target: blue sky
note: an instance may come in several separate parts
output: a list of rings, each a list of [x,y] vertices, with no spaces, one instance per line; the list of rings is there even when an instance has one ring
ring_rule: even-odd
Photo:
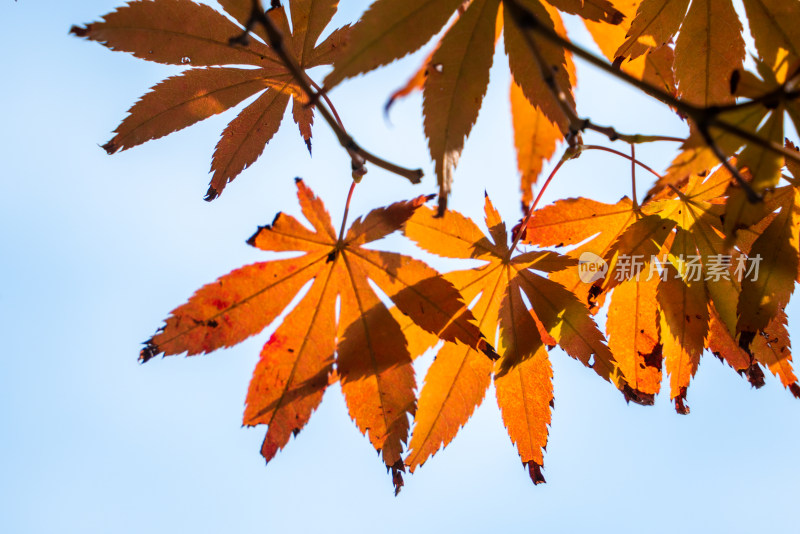
[[[204,202],[211,152],[231,113],[110,158],[100,147],[137,97],[177,68],[151,64],[66,35],[70,25],[94,20],[121,4],[120,0],[95,0],[80,2],[2,2],[4,83],[0,87],[3,110],[0,233],[0,321],[4,341],[0,357],[0,531],[12,533],[83,532],[385,532],[594,531],[633,532],[793,530],[798,520],[800,405],[771,375],[759,391],[711,356],[705,356],[689,391],[690,416],[678,416],[664,395],[650,408],[626,404],[619,393],[560,351],[550,353],[555,375],[555,408],[545,464],[546,485],[532,486],[503,427],[492,391],[454,442],[411,477],[397,499],[380,460],[349,419],[338,387],[331,388],[306,429],[266,467],[258,451],[264,430],[240,428],[245,392],[267,331],[234,348],[191,359],[174,357],[138,365],[138,349],[174,307],[186,300],[195,289],[238,266],[270,257],[244,244],[258,225],[270,222],[278,210],[297,213],[293,177],[300,176],[325,199],[335,221],[340,218],[348,185],[348,160],[323,122],[316,125],[312,159],[289,120],[259,162],[237,179],[215,203]],[[416,68],[423,56],[417,55],[344,85],[330,95],[352,134],[370,149],[395,162],[426,169],[425,181],[416,187],[373,167],[359,187],[350,212],[355,216],[380,205],[437,189],[422,132],[419,94],[396,104],[388,125],[381,116],[384,99]],[[478,217],[485,189],[511,224],[519,218],[519,198],[509,117],[507,62],[499,51],[484,108],[459,165],[451,207]],[[578,103],[581,113],[629,132],[686,135],[685,126],[665,109],[579,63]],[[598,151],[566,164],[544,201],[573,195],[613,202],[629,192],[629,164]],[[675,154],[673,145],[637,149],[639,157],[655,168],[663,168]],[[335,21],[342,24],[354,19],[369,2],[349,0]],[[567,21],[574,38],[588,42],[577,20]],[[797,303],[790,304],[790,332],[796,334]],[[397,238],[391,246],[414,250]]]

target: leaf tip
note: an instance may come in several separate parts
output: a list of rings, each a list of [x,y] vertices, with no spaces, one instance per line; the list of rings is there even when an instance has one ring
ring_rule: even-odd
[[[522,464],[528,468],[529,475],[532,481],[536,485],[546,483],[545,479],[542,472],[542,466],[537,463],[533,461],[529,461]]]
[[[687,387],[681,387],[680,392],[673,400],[675,405],[675,409],[678,414],[684,415],[688,415],[690,412],[690,408],[685,402],[686,395],[687,391]]]
[[[484,339],[481,339],[478,346],[479,350],[485,354],[491,361],[497,361],[500,357],[493,346]]]
[[[215,188],[213,186],[209,186],[209,187],[204,198],[205,202],[210,202],[214,200],[219,197],[219,191]]]
[[[621,390],[625,399],[626,403],[634,402],[636,404],[643,406],[653,406],[655,402],[655,395],[652,393],[645,393],[633,388],[628,384],[626,383],[622,386]]]
[[[765,385],[765,377],[763,372],[760,366],[755,362],[754,362],[745,370],[741,372],[745,374],[748,381],[754,388],[759,389]]]
[[[614,10],[607,14],[606,20],[609,24],[614,25],[619,25],[625,18],[624,14],[618,10],[614,9]]]
[[[248,239],[246,241],[247,244],[254,247],[257,247],[256,243],[259,235],[264,231],[270,230],[274,227],[282,213],[283,212],[277,212],[273,219],[272,223],[267,225],[259,226],[254,234]]]
[[[73,25],[70,29],[68,33],[77,37],[83,38],[87,37],[91,30],[91,24],[82,27],[81,26]]]
[[[439,194],[439,197],[437,209],[436,218],[442,218],[445,214],[447,210],[448,200],[446,195]]]
[[[403,476],[402,475],[405,471],[405,466],[402,459],[400,459],[392,465],[387,467],[387,471],[390,471],[392,476],[392,482],[394,486],[394,493],[395,497],[399,494],[404,484]]]
[[[101,148],[105,150],[107,154],[111,155],[118,151],[119,148],[112,140],[101,146]]]
[[[152,338],[143,344],[145,345],[141,350],[139,355],[139,359],[140,363],[144,364],[157,355],[162,352],[158,346],[154,342]]]

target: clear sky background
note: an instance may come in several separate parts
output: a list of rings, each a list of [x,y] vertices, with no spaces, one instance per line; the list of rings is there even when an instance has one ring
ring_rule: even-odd
[[[143,366],[136,363],[139,349],[169,313],[202,285],[241,265],[271,257],[244,244],[258,225],[269,223],[278,210],[297,214],[293,177],[301,175],[326,202],[335,220],[340,219],[349,181],[349,161],[324,123],[317,123],[311,159],[289,118],[257,164],[245,172],[214,203],[203,202],[212,150],[232,112],[168,137],[109,158],[101,148],[132,103],[152,85],[180,69],[145,62],[66,35],[71,25],[93,21],[121,4],[121,0],[51,1],[0,2],[2,64],[0,150],[0,278],[0,531],[9,533],[246,532],[603,532],[796,531],[800,509],[800,404],[771,376],[759,391],[711,355],[705,355],[689,391],[690,416],[676,415],[666,394],[652,407],[628,406],[618,392],[558,349],[550,352],[555,374],[555,407],[544,471],[548,483],[534,488],[503,428],[493,391],[452,444],[413,475],[397,499],[382,463],[349,418],[338,386],[330,388],[307,428],[266,467],[258,451],[265,430],[240,427],[247,385],[268,330],[234,348],[202,357],[157,359]],[[393,161],[426,170],[424,184],[415,187],[374,167],[357,189],[351,212],[354,216],[381,205],[437,189],[421,128],[421,98],[417,94],[397,104],[387,124],[381,114],[386,97],[420,64],[420,53],[385,69],[345,84],[331,95],[351,133],[367,147]],[[457,171],[452,207],[479,218],[485,189],[511,225],[521,216],[509,114],[507,60],[499,49],[486,102]],[[686,135],[685,125],[662,106],[634,93],[579,63],[579,112],[628,132]],[[583,195],[612,203],[629,192],[629,163],[594,151],[566,164],[545,200]],[[639,157],[656,168],[665,168],[676,146],[640,147]],[[345,0],[337,25],[356,19],[369,2]],[[570,35],[586,44],[589,38],[577,20],[569,19]],[[790,304],[790,332],[797,335],[798,303]],[[429,259],[398,238],[391,245]],[[419,384],[431,356],[420,359]]]

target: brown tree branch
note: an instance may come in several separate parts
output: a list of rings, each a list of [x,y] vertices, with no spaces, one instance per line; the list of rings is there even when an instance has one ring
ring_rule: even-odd
[[[560,35],[552,29],[541,24],[531,12],[516,0],[504,0],[504,5],[514,21],[522,31],[528,30],[544,37],[591,64],[627,83],[656,99],[674,108],[689,118],[697,125],[707,142],[710,137],[709,130],[713,127],[727,132],[767,150],[780,154],[788,158],[800,163],[800,154],[789,150],[782,145],[765,139],[721,118],[720,114],[726,108],[714,107],[699,107],[684,101],[665,91],[649,83],[634,77]],[[747,193],[749,199],[756,200],[760,198],[743,178],[737,170],[733,175]],[[732,166],[725,155],[713,140],[708,145],[728,171]],[[527,41],[536,57],[537,53],[534,41],[530,37]],[[795,97],[797,91],[785,92],[785,96]],[[596,128],[590,128],[601,133],[606,133]]]
[[[420,183],[423,173],[421,169],[408,169],[389,162],[371,153],[360,146],[345,130],[338,119],[338,114],[334,114],[326,105],[319,101],[321,94],[313,88],[315,84],[284,45],[284,38],[280,31],[271,19],[263,11],[260,0],[253,0],[250,16],[241,35],[233,37],[230,41],[232,45],[239,44],[246,44],[249,33],[257,23],[264,28],[268,40],[267,44],[275,51],[311,104],[313,104],[333,131],[339,142],[347,151],[351,158],[352,163],[353,177],[357,180],[366,173],[365,162],[370,162],[377,166],[407,179],[414,184]],[[271,4],[272,8],[282,8],[279,1],[272,0]],[[324,100],[330,104],[330,100],[322,94]]]

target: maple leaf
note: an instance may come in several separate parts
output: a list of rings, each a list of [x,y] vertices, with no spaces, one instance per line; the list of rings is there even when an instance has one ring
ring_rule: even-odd
[[[596,311],[610,291],[611,295],[606,331],[614,358],[624,379],[624,391],[630,400],[650,405],[659,389],[663,363],[670,378],[670,395],[680,413],[689,412],[685,402],[688,385],[697,368],[704,348],[708,348],[758,387],[764,383],[758,363],[780,371],[781,380],[795,392],[787,336],[780,334],[779,316],[791,292],[797,273],[798,252],[796,243],[797,221],[794,195],[783,191],[767,204],[783,211],[776,217],[771,217],[753,238],[731,250],[723,238],[724,201],[733,177],[723,167],[707,178],[695,176],[668,198],[648,201],[638,208],[625,198],[614,206],[585,199],[565,199],[533,212],[524,241],[542,246],[578,245],[568,255],[587,264],[592,258],[607,271],[605,276],[586,284],[580,276],[581,265],[553,273],[549,276],[577,293]],[[736,268],[762,251],[769,256],[766,268],[755,280],[735,276]],[[762,341],[751,343],[756,332],[764,338],[785,340],[782,358],[777,359],[774,346]],[[690,266],[692,256],[699,260]],[[635,266],[630,258],[639,258]]]
[[[521,178],[520,186],[523,206],[529,205],[532,200],[532,187],[536,182],[545,162],[550,159],[555,152],[558,142],[564,138],[561,128],[547,117],[539,106],[532,104],[524,94],[520,86],[512,80],[510,92],[511,114],[514,132],[514,142],[517,153],[517,160]],[[433,85],[425,85],[432,70],[443,70],[445,64],[433,61],[444,39],[443,37],[418,70],[407,80],[406,84],[395,91],[388,100],[385,107],[386,113],[398,99],[417,91],[425,91],[436,98],[425,99],[426,132],[432,144],[441,144],[438,122],[443,122],[437,119],[439,108],[432,100],[441,100],[441,91]],[[496,42],[501,35],[503,24],[502,12],[499,12],[494,33]],[[571,58],[567,56],[569,71],[574,82],[574,68],[571,63]],[[444,156],[437,159],[432,148],[431,155],[444,165]],[[462,3],[457,21],[466,9]],[[449,35],[454,21],[445,32],[445,36]],[[460,149],[453,152],[456,156],[460,153]],[[452,106],[457,110],[461,106]]]
[[[488,84],[496,42],[504,26],[504,43],[513,79],[545,118],[566,132],[568,120],[542,73],[542,68],[532,56],[529,44],[502,4],[502,0],[472,0],[440,40],[428,61],[395,96],[401,96],[421,86],[423,90],[424,127],[440,187],[439,214],[445,211],[454,173],[466,140],[477,119]],[[325,86],[330,89],[345,79],[370,71],[415,51],[430,40],[464,4],[461,0],[376,0],[353,27],[351,38],[342,55],[334,61],[334,70],[325,78]],[[605,0],[586,2],[559,0],[545,4],[536,0],[523,0],[524,6],[543,26],[566,35],[557,9],[592,19],[620,23],[622,14]],[[532,36],[532,41],[537,48],[537,53],[573,108],[572,88],[575,82],[574,69],[568,54],[560,47],[538,36]],[[531,162],[532,170],[537,165],[535,157]]]
[[[140,356],[144,362],[159,354],[200,354],[236,344],[266,328],[310,281],[310,288],[265,344],[248,390],[244,425],[269,425],[261,452],[268,461],[287,444],[289,437],[302,429],[321,400],[335,366],[351,417],[392,470],[397,489],[402,483],[402,453],[409,426],[408,417],[416,411],[414,370],[402,328],[370,284],[378,286],[397,307],[421,328],[445,340],[460,341],[482,352],[482,358],[495,357],[492,347],[486,343],[455,288],[424,263],[399,254],[368,249],[362,246],[396,232],[425,201],[426,196],[376,209],[353,223],[344,237],[338,238],[322,202],[298,179],[298,200],[310,229],[291,216],[279,212],[270,226],[261,227],[247,242],[264,251],[302,251],[302,256],[253,264],[234,271],[197,291],[188,302],[173,311],[162,329],[148,341]]]
[[[689,0],[641,0],[626,36],[626,40],[619,47],[615,54],[617,64],[621,64],[626,58],[635,59],[667,44],[680,31],[675,48],[674,66],[679,92],[686,101],[703,106],[721,105],[734,102],[730,89],[731,74],[743,65],[745,54],[745,44],[742,35],[742,27],[731,0],[692,0],[691,6]]]
[[[156,85],[135,104],[115,131],[115,136],[102,147],[111,154],[167,135],[236,106],[248,98],[258,95],[224,130],[214,152],[211,166],[212,178],[205,200],[216,199],[228,183],[259,158],[267,144],[278,131],[290,100],[294,119],[310,152],[313,108],[275,51],[270,48],[263,28],[257,27],[252,31],[263,40],[248,39],[246,45],[230,44],[245,31],[221,13],[207,6],[188,0],[136,0],[105,16],[102,21],[71,28],[71,33],[100,43],[113,50],[128,52],[141,59],[173,65],[189,65],[193,67]],[[322,32],[336,12],[338,0],[294,0],[290,3],[292,30],[282,5],[266,12],[282,33],[300,66],[305,69],[331,63],[344,44],[349,27],[339,28],[317,45]],[[224,0],[219,3],[241,26],[248,27],[252,2]],[[239,65],[245,68],[221,67],[224,65]]]
[[[732,74],[719,81],[727,87],[720,87],[717,92],[727,94],[725,101],[730,104],[737,96],[752,99],[751,103],[721,110],[718,116],[722,120],[775,145],[781,145],[784,133],[784,113],[788,114],[797,127],[800,122],[800,110],[796,98],[787,97],[796,87],[800,73],[800,43],[793,32],[786,32],[785,19],[800,16],[800,6],[795,2],[783,2],[771,0],[750,0],[744,3],[750,21],[750,27],[759,55],[755,60],[757,74],[744,70],[740,63]],[[782,155],[754,143],[745,144],[745,139],[713,126],[705,130],[690,122],[692,130],[679,155],[673,162],[666,176],[657,185],[677,184],[693,173],[705,172],[719,163],[720,154],[730,158],[745,145],[744,149],[736,158],[738,167],[744,176],[750,178],[750,192],[738,187],[730,191],[724,231],[730,243],[736,230],[749,226],[760,217],[758,206],[753,206],[753,193],[758,195],[778,184],[784,159]],[[696,51],[691,43],[686,46],[686,63],[695,61]],[[709,14],[719,14],[714,10],[724,5],[724,11],[728,12],[727,0],[721,4],[709,1]],[[727,71],[732,64],[727,62],[718,68]],[[736,13],[732,12],[725,16],[732,23]],[[706,31],[700,24],[696,30],[702,32]],[[710,81],[705,80],[706,88],[710,87]],[[709,35],[709,43],[715,42]],[[676,59],[676,73],[679,66]]]
[[[514,143],[517,155],[517,163],[520,174],[520,188],[522,195],[522,204],[525,211],[533,200],[533,188],[546,162],[552,158],[559,143],[564,137],[560,127],[549,119],[539,107],[531,104],[517,84],[511,81],[510,98],[514,136]]]
[[[800,252],[798,241],[800,233],[800,192],[792,187],[780,209],[780,213],[774,218],[753,243],[748,255],[760,258],[759,270],[760,276],[743,280],[741,297],[738,304],[739,318],[736,330],[753,334],[764,330],[775,316],[785,308],[793,291],[798,271],[798,259]]]
[[[530,252],[514,255],[509,245],[505,225],[487,196],[485,204],[485,213],[489,234],[485,235],[471,220],[452,210],[437,218],[434,210],[424,207],[418,209],[405,225],[405,234],[424,250],[446,257],[483,260],[485,264],[472,269],[447,273],[445,277],[458,289],[467,302],[475,302],[472,312],[485,336],[493,341],[499,324],[498,352],[502,355],[494,370],[497,398],[507,429],[535,483],[542,482],[543,449],[546,445],[552,400],[552,373],[545,346],[557,345],[607,380],[616,381],[618,377],[611,354],[587,309],[564,287],[533,271],[548,273],[568,268],[574,261],[552,252]],[[442,447],[449,443],[481,402],[490,383],[493,370],[492,363],[472,348],[461,344],[444,344],[427,374],[421,393],[406,463],[412,471]]]
[[[657,87],[661,88],[670,94],[677,95],[677,88],[673,70],[674,64],[674,50],[668,43],[657,48],[651,49],[646,53],[634,59],[622,62],[620,66],[622,70]],[[603,21],[595,21],[584,19],[584,24],[605,57],[613,62],[617,57],[616,51],[626,39],[626,35],[640,5],[643,0],[613,0],[612,5],[625,17],[621,23],[616,25],[610,24]]]

